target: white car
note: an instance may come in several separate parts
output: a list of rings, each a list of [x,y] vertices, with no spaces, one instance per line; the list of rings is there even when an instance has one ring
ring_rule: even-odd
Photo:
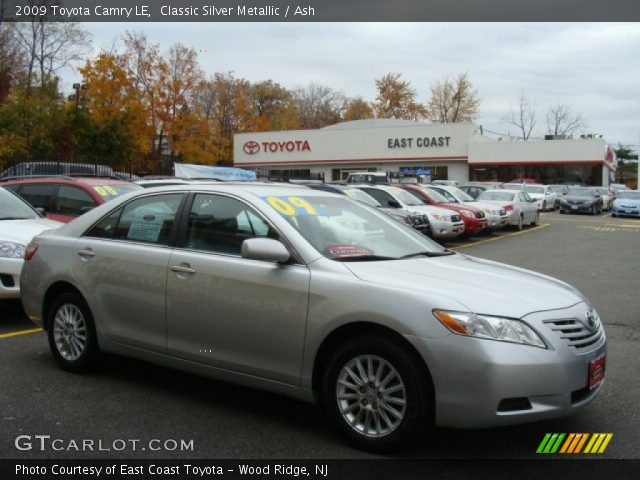
[[[530,197],[526,192],[519,190],[486,190],[477,198],[481,201],[494,204],[499,205],[507,211],[509,225],[516,227],[517,230],[522,230],[524,225],[537,225],[539,222],[539,213],[536,200]]]
[[[595,190],[602,198],[603,210],[609,211],[612,209],[612,205],[615,198],[615,194],[609,188],[605,187],[596,187]]]
[[[33,237],[45,231],[59,227],[62,223],[44,218],[28,204],[10,190],[0,187],[0,300],[20,297],[20,275],[24,263],[25,249]]]
[[[431,231],[434,238],[454,238],[463,234],[465,228],[461,216],[453,210],[427,205],[406,190],[398,187],[383,185],[356,185],[356,187],[361,189],[373,197],[385,207],[392,208],[401,208],[418,214],[427,215],[429,222]]]
[[[536,200],[539,211],[555,210],[555,206],[558,195],[551,187],[543,185],[527,184],[523,186],[522,191],[528,193],[530,197]]]
[[[482,202],[472,197],[462,190],[456,187],[451,186],[433,185],[428,186],[437,191],[447,198],[450,202],[484,210],[488,229],[497,229],[505,227],[508,223],[508,216],[506,211],[492,203]]]

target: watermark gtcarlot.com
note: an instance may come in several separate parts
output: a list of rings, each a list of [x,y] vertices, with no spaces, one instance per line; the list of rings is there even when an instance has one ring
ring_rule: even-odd
[[[66,451],[89,452],[147,451],[194,451],[194,439],[151,439],[147,440],[137,439],[115,439],[111,440],[95,439],[68,439],[56,438],[49,435],[18,435],[14,441],[14,445],[17,450],[24,451]]]

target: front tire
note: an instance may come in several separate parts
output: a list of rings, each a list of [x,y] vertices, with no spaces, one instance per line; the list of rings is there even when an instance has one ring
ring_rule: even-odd
[[[424,365],[400,342],[379,336],[363,336],[351,339],[336,349],[327,362],[323,377],[322,396],[327,413],[334,426],[354,446],[367,451],[382,452],[393,451],[423,436],[433,425],[435,411],[433,389],[429,374]]]
[[[93,318],[88,306],[82,297],[76,293],[64,293],[55,300],[50,309],[47,318],[49,346],[55,359],[62,368],[72,373],[83,373],[89,371],[95,364],[96,358],[99,351]]]
[[[533,226],[537,226],[539,223],[540,214],[537,212],[535,216],[533,221],[532,221],[530,225]]]
[[[517,225],[516,223],[515,228],[518,232],[519,231],[523,230],[523,226],[524,220],[522,213],[520,216],[519,214]]]

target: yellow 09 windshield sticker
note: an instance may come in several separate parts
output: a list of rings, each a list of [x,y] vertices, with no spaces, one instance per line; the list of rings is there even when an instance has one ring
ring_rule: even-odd
[[[102,185],[104,186],[95,186],[93,187],[96,192],[100,195],[104,197],[107,196],[117,196],[118,194],[117,190],[111,186],[107,185]]]
[[[281,214],[285,216],[304,216],[309,215],[314,216],[323,215],[305,199],[295,196],[269,196],[267,197],[263,197],[266,202]]]

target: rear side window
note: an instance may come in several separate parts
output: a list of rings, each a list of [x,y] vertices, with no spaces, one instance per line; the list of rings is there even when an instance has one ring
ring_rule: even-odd
[[[108,239],[112,238],[115,232],[120,215],[123,209],[119,208],[110,214],[88,231],[85,235],[86,236],[98,238],[104,238]]]
[[[50,210],[51,201],[55,190],[55,185],[49,184],[26,184],[21,186],[18,193],[21,197],[35,208],[43,208],[47,210]]]
[[[150,243],[158,245],[169,245],[173,228],[175,224],[176,214],[183,197],[182,193],[176,193],[140,198],[127,204],[123,209],[112,238],[140,242]]]
[[[62,215],[79,216],[98,205],[86,191],[76,187],[61,184],[58,190],[56,212]]]

